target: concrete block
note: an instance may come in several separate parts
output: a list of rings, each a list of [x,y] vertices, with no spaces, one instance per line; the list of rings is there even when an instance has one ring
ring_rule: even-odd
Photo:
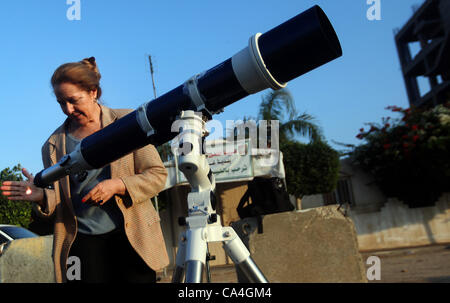
[[[0,258],[0,283],[53,283],[55,282],[53,261],[51,256],[52,252],[53,236],[46,236],[42,237],[22,239],[15,240],[11,242],[4,248],[3,253]]]
[[[252,258],[270,282],[298,283],[303,282],[367,282],[365,266],[358,249],[357,235],[352,221],[338,210],[336,206],[327,206],[312,209],[274,214],[264,216],[262,221],[263,233],[258,233],[256,218],[247,218],[233,223],[233,227],[249,249]],[[248,282],[246,278],[238,268],[236,267],[238,282]]]

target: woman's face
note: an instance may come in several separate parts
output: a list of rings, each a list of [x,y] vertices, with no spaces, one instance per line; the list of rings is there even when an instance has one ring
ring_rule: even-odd
[[[57,86],[54,89],[57,100],[60,105],[63,112],[67,115],[69,119],[81,126],[86,125],[90,121],[94,120],[94,115],[98,113],[98,105],[96,101],[97,94],[97,90],[91,91],[89,92],[78,87],[78,86],[71,83],[62,83]]]

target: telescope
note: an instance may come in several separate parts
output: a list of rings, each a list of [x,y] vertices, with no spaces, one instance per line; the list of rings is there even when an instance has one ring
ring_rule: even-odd
[[[83,139],[73,152],[61,158],[58,163],[39,172],[35,177],[34,182],[37,187],[45,188],[67,175],[80,174],[88,170],[100,168],[148,144],[161,145],[173,139],[178,134],[172,131],[171,127],[183,111],[201,112],[208,121],[213,115],[223,111],[225,107],[239,100],[268,88],[276,90],[285,87],[288,82],[341,56],[342,50],[337,35],[323,10],[317,5],[262,34],[258,33],[251,36],[247,46],[226,60],[208,70],[195,75],[177,87],[163,95],[142,105],[132,112],[106,127]]]

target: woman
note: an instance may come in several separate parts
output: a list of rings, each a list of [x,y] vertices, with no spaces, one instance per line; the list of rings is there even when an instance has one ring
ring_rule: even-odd
[[[131,153],[101,169],[90,171],[84,180],[71,175],[56,182],[52,188],[41,189],[33,186],[33,176],[24,169],[23,173],[29,181],[18,182],[8,181],[3,183],[1,190],[11,200],[26,200],[36,202],[37,211],[44,217],[55,215],[53,253],[56,282],[63,282],[79,277],[72,267],[73,258],[69,258],[69,275],[67,265],[69,256],[78,257],[81,263],[81,282],[156,282],[156,271],[168,266],[168,258],[159,221],[159,217],[150,200],[164,188],[167,172],[154,146],[149,145]],[[62,156],[71,152],[80,140],[103,128],[132,111],[111,109],[98,103],[101,94],[100,75],[94,57],[77,62],[64,64],[57,68],[52,77],[51,82],[57,100],[67,118],[65,122],[51,135],[42,148],[42,156],[45,169],[59,161]]]

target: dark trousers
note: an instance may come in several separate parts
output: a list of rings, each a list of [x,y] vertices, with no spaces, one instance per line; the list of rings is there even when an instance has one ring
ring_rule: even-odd
[[[149,267],[136,252],[129,242],[123,229],[117,229],[106,234],[98,235],[89,235],[78,233],[70,251],[69,256],[77,256],[80,260],[80,264],[81,280],[68,280],[68,282],[101,283],[114,283],[118,282],[133,283],[156,283],[156,272]],[[67,265],[70,269],[71,264]]]

